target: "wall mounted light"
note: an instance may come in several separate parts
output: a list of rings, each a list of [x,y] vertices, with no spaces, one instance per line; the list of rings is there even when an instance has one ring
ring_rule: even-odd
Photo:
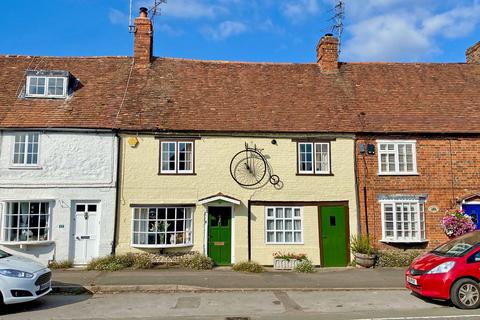
[[[127,144],[128,142],[129,146],[133,148],[137,146],[139,142],[138,138],[136,137],[130,137],[127,140]]]

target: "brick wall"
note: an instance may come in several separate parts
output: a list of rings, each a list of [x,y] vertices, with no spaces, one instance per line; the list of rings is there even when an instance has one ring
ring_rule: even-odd
[[[358,136],[356,141],[357,149],[357,180],[358,178],[360,220],[362,233],[366,233],[366,225],[364,195],[365,179],[367,188],[367,205],[369,234],[377,247],[384,248],[398,247],[402,248],[425,247],[431,248],[436,246],[447,239],[440,227],[440,221],[445,211],[454,206],[464,197],[480,191],[480,139],[468,137],[432,137],[418,136],[400,137],[378,136]],[[378,194],[428,194],[425,207],[426,238],[430,241],[422,246],[411,245],[391,245],[379,242],[382,236],[381,213],[381,208],[377,198]],[[378,150],[377,139],[401,139],[416,140],[417,165],[418,175],[406,176],[378,176]],[[363,155],[358,152],[359,144],[375,144],[376,155]],[[438,206],[439,212],[433,212],[428,209],[432,206]]]

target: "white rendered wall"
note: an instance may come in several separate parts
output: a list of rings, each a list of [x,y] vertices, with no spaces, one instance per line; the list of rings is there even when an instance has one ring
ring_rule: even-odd
[[[73,260],[74,246],[72,218],[74,214],[75,202],[99,202],[100,216],[98,234],[98,256],[110,254],[113,237],[116,195],[115,182],[116,176],[117,140],[113,133],[48,132],[40,132],[39,166],[35,168],[13,168],[11,164],[14,131],[0,133],[0,212],[4,215],[6,201],[35,200],[50,201],[50,239],[52,243],[37,245],[30,245],[22,246],[1,244],[0,248],[6,251],[36,258],[44,263],[54,258],[58,261],[67,259]]]

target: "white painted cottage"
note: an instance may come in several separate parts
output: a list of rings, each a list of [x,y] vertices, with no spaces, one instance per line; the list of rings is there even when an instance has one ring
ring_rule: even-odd
[[[36,257],[45,263],[51,260],[70,260],[77,264],[83,264],[95,257],[106,255],[111,252],[115,211],[116,181],[117,137],[111,132],[33,130],[25,131],[4,131],[0,133],[0,212],[2,212],[0,242],[2,249]]]
[[[117,190],[118,139],[115,130],[115,116],[121,108],[128,75],[131,58],[112,57],[98,58],[62,58],[3,56],[0,60],[0,80],[4,85],[0,91],[0,249],[31,257],[44,262],[69,260],[76,264],[85,264],[93,258],[110,254],[113,248]]]

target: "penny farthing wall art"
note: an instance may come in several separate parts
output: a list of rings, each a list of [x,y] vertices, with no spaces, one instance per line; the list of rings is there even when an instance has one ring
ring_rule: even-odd
[[[262,150],[257,148],[255,144],[252,148],[245,142],[245,148],[234,155],[230,164],[230,172],[232,177],[240,186],[248,188],[257,188],[264,186],[267,182],[278,188],[282,185],[279,176],[272,173],[272,169],[268,162],[266,157],[262,154]]]

